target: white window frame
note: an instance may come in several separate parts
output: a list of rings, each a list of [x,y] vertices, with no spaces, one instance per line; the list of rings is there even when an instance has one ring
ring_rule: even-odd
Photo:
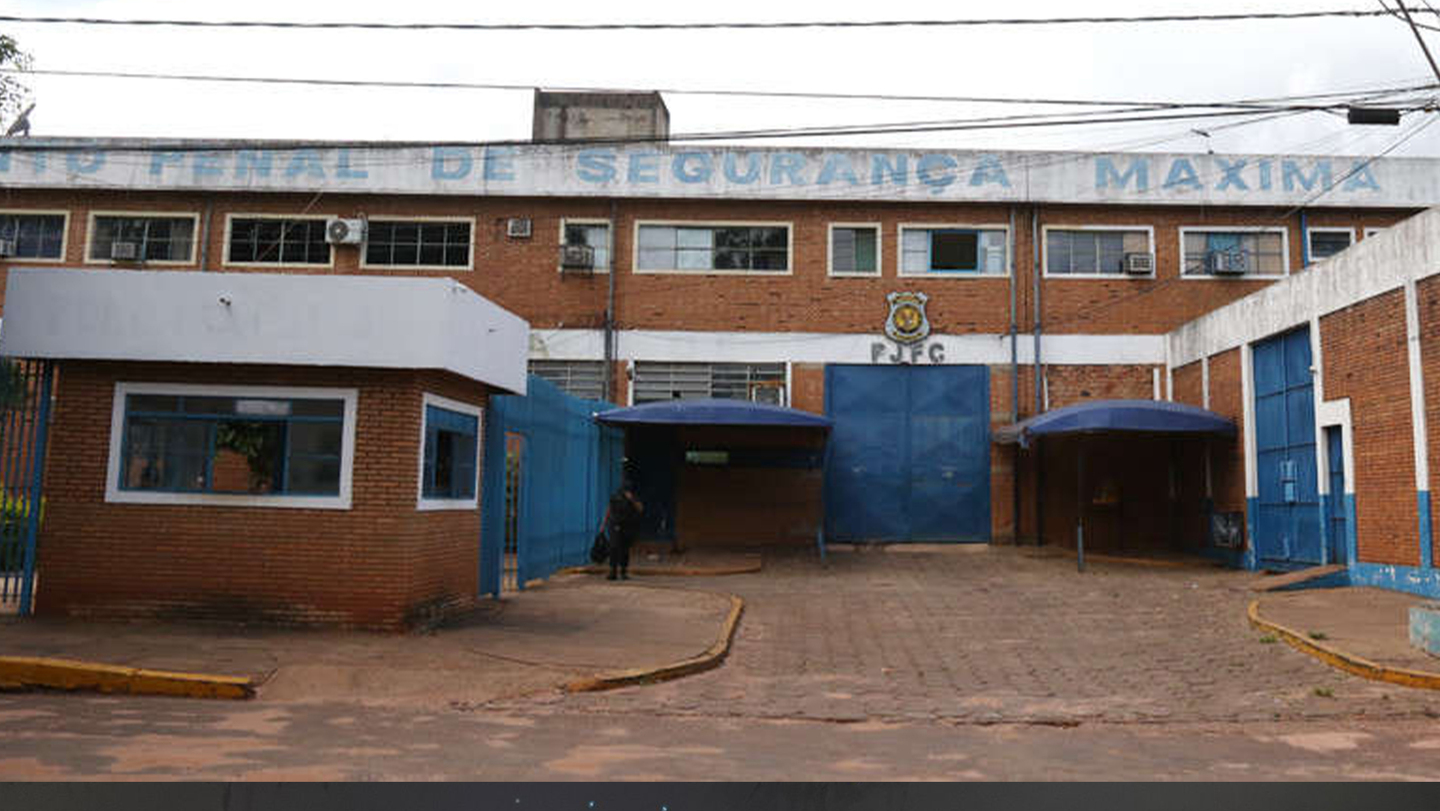
[[[973,223],[935,223],[911,222],[899,224],[895,243],[897,276],[902,278],[949,279],[967,280],[986,279],[1004,279],[1010,277],[1013,264],[1013,242],[1008,223],[977,224]],[[906,272],[903,261],[905,232],[912,230],[932,231],[937,230],[988,231],[999,231],[1005,234],[1004,242],[1006,253],[1004,262],[1005,272],[967,271],[938,271]]]
[[[478,235],[476,218],[470,217],[384,215],[370,215],[366,218],[366,241],[359,246],[359,267],[363,269],[372,269],[390,272],[422,271],[472,272],[474,268],[475,250]],[[377,222],[391,223],[467,223],[470,227],[470,237],[467,249],[467,260],[465,265],[388,264],[373,264],[367,261],[369,224]],[[332,263],[334,256],[334,250],[332,245]],[[227,249],[229,243],[227,234]]]
[[[1288,228],[1281,226],[1236,226],[1219,225],[1215,226],[1183,226],[1177,229],[1179,266],[1177,270],[1180,279],[1190,281],[1216,281],[1281,279],[1289,276],[1292,272],[1289,253],[1291,236]],[[1256,273],[1214,275],[1210,273],[1191,275],[1186,275],[1185,235],[1192,232],[1205,233],[1273,233],[1281,235],[1281,259],[1284,273],[1276,275]]]
[[[827,227],[826,247],[827,267],[827,276],[835,278],[880,278],[884,276],[883,265],[883,227],[881,222],[830,222]],[[838,271],[834,268],[833,245],[834,232],[837,228],[850,229],[873,229],[876,235],[875,257],[876,267],[875,272]]]
[[[335,265],[336,251],[332,244],[329,252],[330,258],[328,263],[261,262],[231,262],[229,253],[232,231],[233,221],[237,219],[251,219],[306,220],[315,219],[328,220],[341,216],[333,213],[257,213],[234,212],[226,214],[221,263],[222,267],[251,268],[290,268],[333,269]]]
[[[616,231],[615,224],[608,218],[562,217],[559,223],[559,238],[558,245],[562,246],[566,245],[565,234],[567,225],[604,225],[609,227],[609,243],[608,247],[609,263],[604,269],[597,267],[591,269],[591,273],[601,275],[610,273],[615,263],[616,243]],[[566,272],[557,255],[556,262],[557,272]]]
[[[351,509],[358,393],[358,389],[269,386],[182,384],[131,382],[116,382],[113,398],[105,495],[105,503],[168,505],[201,505],[223,507],[248,507],[347,510]],[[119,485],[125,431],[126,397],[131,394],[300,399],[338,399],[344,401],[339,489],[338,495],[265,495],[218,493],[177,493],[122,489]]]
[[[189,266],[197,263],[199,243],[201,239],[200,213],[193,211],[162,211],[142,210],[130,211],[108,210],[89,211],[83,255],[85,264],[109,266],[116,261],[108,258],[100,259],[92,258],[91,253],[96,234],[97,222],[99,218],[150,219],[190,219],[193,223],[191,251],[188,258],[183,260],[136,260],[136,264],[151,266]]]
[[[1350,227],[1313,226],[1306,229],[1306,254],[1311,264],[1329,257],[1317,259],[1314,254],[1314,248],[1311,236],[1317,233],[1344,233],[1348,235],[1350,240],[1349,247],[1353,247],[1357,242],[1357,236],[1354,228]]]
[[[788,221],[655,220],[636,220],[633,226],[632,273],[639,275],[675,275],[695,277],[706,276],[776,277],[794,275],[794,254],[795,232],[794,222]],[[736,270],[718,269],[696,270],[674,269],[639,269],[639,261],[641,252],[639,232],[643,226],[659,226],[705,228],[750,227],[784,227],[787,232],[787,267],[786,271],[762,270]]]
[[[1056,223],[1043,225],[1041,229],[1041,265],[1043,278],[1068,279],[1098,279],[1115,281],[1132,280],[1154,280],[1157,276],[1157,266],[1153,260],[1156,253],[1155,246],[1154,227],[1149,225],[1069,225]],[[1098,232],[1133,232],[1142,231],[1147,234],[1148,244],[1148,251],[1152,257],[1152,272],[1148,274],[1113,273],[1109,274],[1097,273],[1051,273],[1048,269],[1048,235],[1051,230],[1059,231]]]
[[[417,486],[416,509],[420,511],[463,510],[478,509],[484,445],[484,409],[479,406],[424,392],[422,396],[420,428],[417,449]],[[426,409],[430,406],[473,416],[477,421],[474,495],[470,498],[454,499],[436,499],[424,497],[424,461],[425,441],[428,424]]]
[[[71,214],[69,210],[61,209],[0,209],[0,216],[60,216],[64,217],[59,257],[49,258],[13,257],[0,257],[0,261],[10,265],[35,263],[52,264],[64,264],[68,255]]]

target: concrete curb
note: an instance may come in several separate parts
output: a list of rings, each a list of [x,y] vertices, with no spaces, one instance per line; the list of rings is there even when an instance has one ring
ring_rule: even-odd
[[[572,693],[599,691],[640,684],[646,684],[678,678],[718,667],[727,655],[744,608],[744,600],[737,595],[706,592],[729,598],[731,608],[714,643],[704,652],[696,656],[677,662],[652,668],[639,668],[602,673],[568,682],[564,687],[565,692]],[[663,588],[651,586],[647,588]]]
[[[0,684],[23,688],[45,688],[71,691],[92,690],[100,692],[199,698],[248,699],[255,695],[255,681],[248,678],[152,670],[71,660],[33,657],[0,656]]]
[[[1310,638],[1292,629],[1261,617],[1259,613],[1259,599],[1251,602],[1247,611],[1249,620],[1254,627],[1274,634],[1292,647],[1340,670],[1371,680],[1415,688],[1440,690],[1440,673],[1436,673],[1386,666],[1352,654]]]
[[[762,570],[763,564],[760,560],[756,562],[732,566],[696,567],[653,568],[632,566],[629,571],[631,577],[674,576],[698,577],[717,576],[724,576],[755,573]],[[591,565],[567,568],[563,573],[605,575],[608,571],[608,567]]]

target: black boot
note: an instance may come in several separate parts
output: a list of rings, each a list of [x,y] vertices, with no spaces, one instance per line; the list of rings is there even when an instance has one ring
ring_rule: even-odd
[[[609,571],[607,576],[607,580],[612,580],[612,581],[617,579],[617,569],[612,566]]]

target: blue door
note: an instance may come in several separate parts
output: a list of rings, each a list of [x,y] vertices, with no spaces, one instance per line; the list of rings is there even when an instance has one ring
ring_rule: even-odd
[[[1345,490],[1343,446],[1341,428],[1337,426],[1325,428],[1327,450],[1329,481],[1329,493],[1327,515],[1327,535],[1330,548],[1329,560],[1333,563],[1348,563],[1347,542],[1348,535]]]
[[[1316,467],[1316,446],[1310,340],[1308,326],[1256,344],[1253,351],[1254,368],[1258,491],[1255,508],[1255,552],[1259,566],[1321,564],[1323,533]]]
[[[832,541],[951,541],[984,542],[990,538],[990,503],[989,370],[982,366],[831,366],[826,371],[827,415],[834,421],[826,479],[826,535]]]

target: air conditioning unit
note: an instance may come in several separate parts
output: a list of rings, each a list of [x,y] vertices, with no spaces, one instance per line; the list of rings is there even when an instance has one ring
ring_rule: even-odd
[[[1248,256],[1245,252],[1213,251],[1206,254],[1206,269],[1211,273],[1217,275],[1242,275],[1248,271]]]
[[[12,239],[0,239],[0,258],[11,257],[15,256],[17,248],[16,241]]]
[[[530,238],[532,234],[532,221],[528,218],[510,218],[507,222],[507,236],[511,238]]]
[[[589,271],[594,269],[594,247],[587,245],[577,245],[565,244],[560,247],[560,265],[562,270]]]
[[[749,393],[751,402],[781,406],[784,406],[784,384],[768,384],[752,385]]]
[[[365,240],[365,219],[341,219],[335,218],[327,221],[325,234],[327,243],[334,245],[359,245]]]
[[[140,247],[139,243],[128,241],[113,241],[110,247],[110,259],[116,261],[138,261],[140,258]]]
[[[1150,275],[1154,273],[1154,254],[1147,252],[1137,252],[1124,254],[1123,266],[1124,272],[1131,275]]]

